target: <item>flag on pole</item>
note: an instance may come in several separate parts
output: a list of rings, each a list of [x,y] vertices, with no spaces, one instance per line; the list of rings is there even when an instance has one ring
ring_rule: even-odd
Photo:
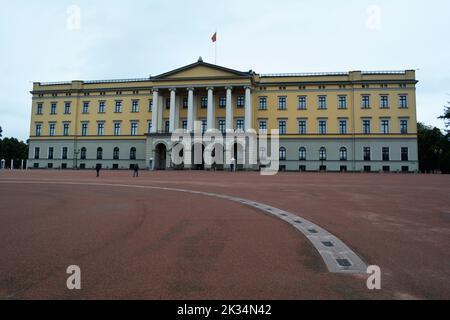
[[[217,32],[215,32],[212,37],[212,39],[211,37],[212,42],[216,42],[217,40]]]

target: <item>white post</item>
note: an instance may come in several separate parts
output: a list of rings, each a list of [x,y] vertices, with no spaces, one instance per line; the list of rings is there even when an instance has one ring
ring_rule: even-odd
[[[245,90],[245,129],[246,131],[252,129],[253,129],[252,112],[252,102],[251,89],[250,87],[246,87]]]
[[[214,103],[213,88],[207,88],[208,92],[207,109],[207,130],[214,129],[215,127],[214,121],[215,121]]]
[[[158,90],[156,89],[153,90],[152,111],[152,126],[151,133],[157,133],[158,129],[158,107],[159,109],[158,100]]]
[[[21,163],[21,170],[25,169],[24,168],[24,161],[22,158]]]
[[[173,88],[171,89],[170,90],[170,109],[169,128],[169,132],[173,132],[175,129],[175,119],[176,109],[175,111],[176,103],[176,90],[177,89]]]
[[[232,89],[231,87],[227,87],[226,90],[226,130],[232,130],[234,129],[233,120],[233,114],[232,95]]]
[[[11,159],[11,165],[10,169],[13,170],[13,165],[14,161],[15,160]]]
[[[194,115],[194,90],[193,88],[189,88],[188,91],[188,109],[187,113],[188,117],[187,122],[187,128],[188,132],[192,132],[194,128],[194,120],[195,122]]]

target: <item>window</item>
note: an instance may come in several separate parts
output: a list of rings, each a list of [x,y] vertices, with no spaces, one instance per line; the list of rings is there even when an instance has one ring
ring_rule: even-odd
[[[183,109],[187,109],[188,107],[188,97],[183,97],[182,104]]]
[[[326,153],[326,149],[325,147],[321,147],[319,150],[319,160],[324,161],[325,161],[327,157]]]
[[[203,119],[202,121],[201,119],[201,127],[202,133],[205,133],[207,130],[207,120]]]
[[[86,158],[87,150],[84,146],[83,148],[81,148],[80,156],[81,160],[85,160]]]
[[[130,150],[130,160],[136,160],[136,148],[134,147],[133,146]]]
[[[83,106],[82,113],[86,114],[89,113],[89,102],[83,102]]]
[[[299,120],[298,122],[298,126],[299,134],[304,135],[308,134],[307,133],[307,121],[305,120]]]
[[[339,121],[339,130],[340,134],[347,134],[347,120],[342,119],[340,120]]]
[[[97,147],[97,160],[99,160],[103,159],[103,150],[100,146],[98,149]]]
[[[338,97],[338,109],[346,109],[347,107],[347,96],[342,95]]]
[[[163,123],[165,124],[164,128],[164,132],[168,133],[170,130],[170,122],[171,121],[167,120]]]
[[[306,159],[306,148],[304,147],[300,147],[299,150],[299,160],[301,161],[305,161]]]
[[[389,129],[389,120],[385,119],[382,119],[381,122],[381,133],[384,134],[389,134],[390,130]]]
[[[182,128],[183,130],[187,130],[187,126],[188,122],[187,120],[183,120],[182,123]]]
[[[363,134],[370,134],[371,132],[371,121],[369,120],[363,120],[362,127],[363,125]]]
[[[64,123],[63,126],[63,136],[68,136],[69,134],[69,130],[70,124],[68,123]]]
[[[104,123],[98,123],[97,126],[97,135],[99,136],[103,136],[104,134]]]
[[[237,108],[243,108],[245,105],[245,97],[243,96],[238,96],[237,99]]]
[[[34,159],[40,159],[40,147],[35,147],[34,150]]]
[[[148,121],[147,132],[148,134],[152,133],[152,121]]]
[[[408,120],[403,119],[401,120],[400,121],[400,133],[403,134],[407,134],[408,132]]]
[[[326,109],[327,107],[327,103],[326,96],[319,96],[318,99],[318,109]]]
[[[341,147],[339,151],[339,155],[340,161],[347,161],[347,149],[345,147]]]
[[[279,160],[283,160],[282,161],[286,160],[286,148],[282,147],[280,147],[279,150]]]
[[[260,120],[259,123],[259,130],[262,134],[263,133],[267,132],[267,121],[265,120]]]
[[[139,100],[133,100],[132,102],[132,106],[131,111],[132,113],[136,113],[139,112]]]
[[[54,149],[53,147],[49,147],[48,152],[48,159],[53,159],[54,157]]]
[[[113,150],[113,160],[119,160],[120,149],[117,147],[116,146]]]
[[[132,122],[131,125],[131,136],[136,136],[138,133],[138,123],[136,122]]]
[[[98,113],[105,113],[105,101],[99,101]]]
[[[82,123],[82,131],[81,129],[82,133],[81,131],[82,136],[87,136],[88,132],[88,123]]]
[[[165,107],[166,109],[170,109],[170,97],[166,98],[165,103],[166,101]]]
[[[278,109],[281,110],[286,110],[287,108],[287,98],[285,97],[278,97]]]
[[[219,108],[225,108],[226,106],[226,96],[220,96],[219,99]]]
[[[286,120],[279,120],[279,134],[281,135],[285,135],[286,133]]]
[[[221,119],[219,120],[218,121],[218,128],[220,132],[225,133],[226,131],[226,127],[225,123],[226,124],[225,120]]]
[[[326,124],[327,126],[326,120],[319,120],[319,134],[325,135],[327,132],[327,131]]]
[[[236,122],[236,131],[240,131],[240,132],[244,131],[244,120],[242,119],[237,119]]]
[[[65,159],[63,160],[67,159],[68,155],[68,149],[67,147],[63,147],[62,150],[62,159]]]
[[[401,150],[401,161],[409,161],[409,154],[408,150],[409,151],[407,147],[402,147]]]
[[[370,107],[370,96],[368,95],[362,95],[361,102],[361,107],[364,109],[369,109]]]
[[[42,128],[42,124],[35,124],[35,135],[37,136],[41,136]]]
[[[121,113],[122,111],[122,101],[116,101],[115,104],[115,113]]]
[[[152,112],[153,100],[149,100],[148,108],[148,112]]]
[[[383,109],[388,109],[389,107],[389,99],[388,95],[381,95],[380,98],[380,108]]]
[[[43,113],[43,103],[38,103],[37,106],[36,114],[38,115],[42,115]]]
[[[390,152],[389,147],[382,147],[382,161],[389,161],[390,159]]]
[[[259,110],[267,110],[267,97],[259,97]]]
[[[114,124],[114,134],[115,136],[119,136],[120,135],[121,123],[117,122],[115,123]]]
[[[405,109],[403,108],[408,108],[407,99],[407,95],[400,95],[399,98],[399,108]]]
[[[366,161],[370,161],[371,159],[371,152],[370,147],[363,147],[363,160]]]
[[[69,102],[67,102],[65,103],[64,114],[70,114],[71,112],[71,103]]]
[[[51,115],[55,115],[57,112],[57,104],[56,102],[52,102],[51,105],[51,109],[50,113]]]
[[[306,110],[307,108],[307,97],[305,96],[299,96],[298,99],[298,109],[302,110]]]
[[[55,123],[51,123],[49,126],[49,135],[51,136],[55,136],[55,131],[56,125]]]
[[[208,104],[208,100],[206,96],[202,96],[201,98],[200,105],[201,109],[206,109]]]

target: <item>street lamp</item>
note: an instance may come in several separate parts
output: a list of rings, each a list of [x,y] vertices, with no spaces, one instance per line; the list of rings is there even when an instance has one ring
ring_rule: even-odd
[[[75,149],[74,152],[74,169],[78,169],[77,166],[78,155],[80,152],[80,150]]]

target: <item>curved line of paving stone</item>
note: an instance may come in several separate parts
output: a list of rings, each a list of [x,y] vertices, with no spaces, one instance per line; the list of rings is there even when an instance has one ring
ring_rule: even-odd
[[[333,273],[366,274],[367,266],[354,251],[349,248],[344,242],[326,230],[308,220],[278,208],[254,201],[237,197],[214,193],[175,188],[138,185],[115,184],[95,183],[62,182],[34,181],[0,181],[0,183],[25,183],[48,184],[82,185],[101,186],[107,186],[152,189],[176,192],[181,192],[206,196],[224,199],[232,201],[255,208],[265,213],[282,220],[289,224],[302,233],[309,240],[319,253],[324,261],[329,271]]]

